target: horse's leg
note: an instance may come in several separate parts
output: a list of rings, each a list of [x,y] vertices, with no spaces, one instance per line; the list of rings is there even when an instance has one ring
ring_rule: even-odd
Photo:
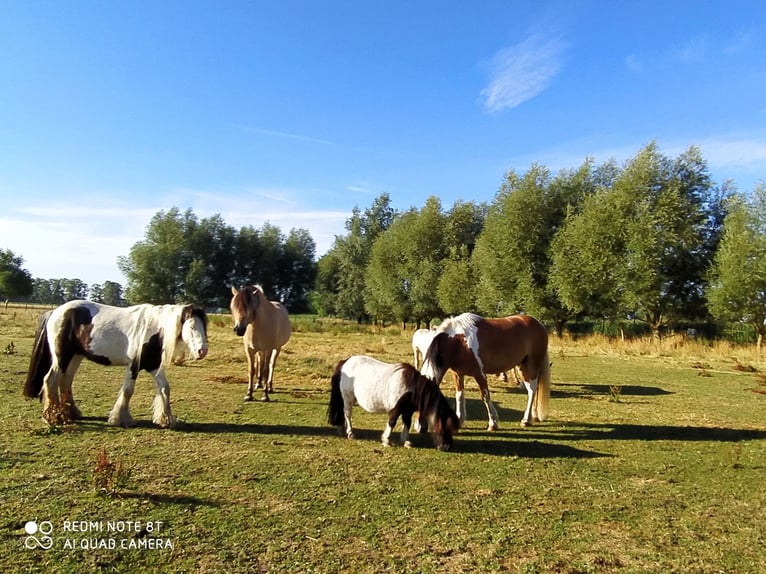
[[[402,418],[402,422],[401,443],[405,448],[411,448],[412,444],[409,439],[409,431],[412,421],[414,410],[412,407],[407,407],[402,410],[401,414]]]
[[[345,393],[343,397],[344,403],[344,419],[345,427],[347,438],[351,439],[355,438],[353,433],[352,426],[352,422],[351,413],[354,402],[353,394],[349,397]]]
[[[61,409],[60,405],[59,394],[58,380],[60,372],[57,365],[53,364],[44,379],[42,401],[42,417],[49,425],[54,426],[62,423]]]
[[[526,388],[528,396],[527,406],[520,424],[524,427],[531,425],[533,422],[538,420],[536,411],[534,407],[535,397],[538,387],[537,379],[536,378],[529,381],[524,380],[524,385]]]
[[[245,351],[248,363],[248,391],[244,398],[244,401],[248,402],[253,400],[254,381],[258,354],[252,346],[245,342]]]
[[[129,402],[134,392],[135,382],[131,369],[127,367],[124,382],[120,391],[117,399],[108,417],[108,424],[115,426],[126,427],[130,427],[134,425],[134,421],[129,411]]]
[[[275,365],[280,352],[280,348],[275,348],[270,351],[267,358],[265,351],[263,354],[262,359],[262,377],[264,380],[263,384],[264,394],[262,400],[267,401],[269,400],[268,392],[273,392],[273,381]]]
[[[267,357],[267,351],[258,351],[258,358],[259,371],[258,382],[258,387],[261,387],[263,392],[261,399],[261,401],[266,402],[270,401],[269,393],[271,389],[270,388],[271,368],[270,370],[272,350]]]
[[[72,385],[74,377],[83,359],[83,355],[75,355],[70,362],[65,372],[60,374],[59,383],[60,399],[61,411],[64,422],[71,422],[82,418],[82,415],[75,403],[72,392]]]
[[[464,393],[464,377],[456,372],[454,372],[454,377],[456,389],[455,399],[456,397],[456,413],[460,421],[461,426],[464,424],[465,418],[466,403]]]
[[[153,403],[153,422],[162,428],[171,428],[175,426],[176,422],[176,417],[172,415],[170,401],[170,387],[163,370],[161,369],[153,374],[157,391]]]
[[[487,410],[488,416],[488,426],[487,430],[493,431],[498,429],[498,421],[499,417],[495,407],[491,400],[486,377],[480,375],[476,380],[480,388],[481,396]]]

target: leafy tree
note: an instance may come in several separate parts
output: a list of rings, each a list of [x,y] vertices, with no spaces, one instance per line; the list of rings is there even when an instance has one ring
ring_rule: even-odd
[[[368,316],[365,306],[365,274],[374,242],[378,236],[390,227],[396,214],[391,205],[389,194],[384,193],[375,199],[372,205],[363,212],[357,207],[352,211],[352,215],[346,223],[347,235],[336,237],[333,246],[323,258],[330,258],[334,260],[331,265],[326,264],[320,259],[319,266],[326,271],[333,269],[336,275],[332,279],[325,274],[322,278],[322,282],[316,284],[314,297],[322,301],[325,308],[331,308],[338,316],[359,321],[365,320]]]
[[[6,299],[19,298],[27,297],[33,293],[33,283],[31,274],[27,270],[23,268],[24,261],[22,257],[15,255],[11,250],[5,249],[0,249],[0,296]]]
[[[704,309],[705,266],[711,259],[717,236],[715,221],[720,212],[720,200],[712,188],[705,164],[695,147],[673,160],[662,156],[653,142],[628,161],[609,187],[605,187],[585,203],[581,212],[570,216],[563,231],[554,244],[554,262],[551,281],[565,305],[572,310],[607,316],[626,314],[644,320],[658,337],[661,328],[671,320],[700,316]]]
[[[122,287],[119,283],[111,281],[106,281],[101,287],[102,302],[105,304],[115,306],[124,306],[125,302],[123,296],[123,291]]]
[[[549,280],[552,258],[551,246],[555,235],[569,214],[577,210],[586,196],[593,193],[598,179],[591,160],[587,160],[578,170],[561,171],[554,179],[546,167],[535,164],[523,175],[509,171],[491,207],[482,233],[479,237],[474,255],[474,264],[479,273],[478,305],[482,312],[489,314],[510,314],[523,311],[555,324],[557,331],[561,332],[564,322],[571,317],[571,312],[564,307]]]
[[[724,221],[723,234],[709,277],[710,281],[707,293],[711,311],[714,316],[726,321],[749,323],[753,327],[757,336],[757,345],[760,353],[766,331],[766,189],[761,182],[750,197],[736,196],[731,198],[729,212]]]

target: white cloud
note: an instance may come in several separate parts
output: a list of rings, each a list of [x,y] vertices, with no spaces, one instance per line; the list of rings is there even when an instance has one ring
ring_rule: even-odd
[[[565,49],[563,41],[557,37],[547,37],[540,34],[533,34],[521,43],[498,51],[492,59],[492,72],[489,84],[481,93],[486,108],[493,112],[515,107],[545,91],[561,68]]]

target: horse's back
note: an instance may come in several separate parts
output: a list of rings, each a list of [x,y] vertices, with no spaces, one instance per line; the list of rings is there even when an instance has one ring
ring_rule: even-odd
[[[479,329],[480,355],[485,366],[485,372],[497,374],[517,365],[526,358],[537,364],[545,360],[548,348],[548,337],[546,328],[536,319],[529,315],[514,315],[500,318],[483,318],[483,324]]]
[[[341,389],[345,396],[352,393],[360,407],[371,413],[387,412],[394,407],[403,394],[409,391],[408,370],[406,364],[399,363],[393,364],[386,363],[365,355],[355,355],[346,360],[341,369]]]

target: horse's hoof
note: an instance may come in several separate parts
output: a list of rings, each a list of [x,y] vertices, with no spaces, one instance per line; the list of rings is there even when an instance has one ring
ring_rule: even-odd
[[[408,440],[404,442],[403,447],[406,448],[412,448],[413,445],[412,445],[411,441]]]
[[[391,444],[387,441],[382,441],[382,445],[385,447],[389,447],[390,445]]]
[[[520,423],[521,428],[526,428],[532,425],[531,424],[529,421],[522,420]]]
[[[497,431],[499,427],[498,426],[497,424],[489,424],[487,428],[488,431]]]
[[[269,396],[265,395],[263,395],[260,400],[262,402],[270,402],[270,400]]]
[[[246,395],[243,400],[245,401],[243,402],[251,402],[253,399],[252,395]]]
[[[348,433],[347,436],[348,439],[354,439],[355,437],[353,433]]]

